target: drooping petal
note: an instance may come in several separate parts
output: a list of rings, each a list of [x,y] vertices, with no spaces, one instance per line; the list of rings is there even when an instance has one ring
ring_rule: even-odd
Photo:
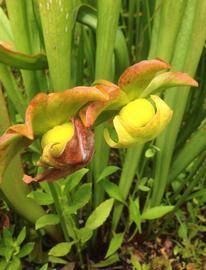
[[[151,95],[151,94],[155,94],[169,88],[177,86],[189,86],[198,87],[198,83],[186,73],[176,72],[165,72],[155,77],[150,83],[140,96],[141,97],[147,97]]]
[[[46,55],[41,53],[37,54],[30,55],[15,51],[9,43],[2,41],[0,41],[0,63],[2,63],[10,66],[13,67],[21,69],[34,70],[39,70],[48,68],[48,65]]]
[[[7,132],[0,137],[0,183],[1,183],[3,175],[7,167],[11,161],[25,146],[29,145],[30,141],[21,135],[11,131],[10,133],[9,129]]]
[[[76,117],[73,121],[75,129],[74,135],[70,141],[67,144],[65,148],[62,153],[58,156],[52,156],[52,145],[49,145],[44,154],[47,156],[42,159],[44,160],[40,160],[40,166],[51,166],[55,168],[49,169],[33,178],[29,176],[25,175],[23,180],[27,183],[34,181],[42,181],[46,180],[51,181],[64,177],[78,169],[87,165],[87,164],[91,159],[93,155],[94,151],[94,135],[92,131],[84,127],[81,121]]]
[[[77,170],[83,167],[79,165],[72,165],[62,169],[51,168],[43,172],[38,174],[34,177],[28,175],[24,175],[23,180],[26,184],[30,184],[32,182],[38,182],[47,181],[51,182],[65,177],[71,174]]]
[[[58,93],[44,94],[46,93],[40,93],[33,98],[28,107],[26,113],[26,123],[27,129],[35,135],[41,135],[53,127],[57,125],[61,124],[65,122],[75,115],[79,110],[82,107],[90,101],[104,101],[108,99],[108,94],[102,90],[95,87],[77,87]]]
[[[128,67],[120,77],[118,84],[121,89],[128,95],[130,101],[131,100],[138,98],[144,89],[148,86],[151,81],[159,71],[170,68],[170,65],[164,61],[159,59],[155,59],[151,60],[148,60],[142,61],[133,65],[133,66]]]
[[[114,127],[118,136],[118,141],[116,142],[112,139],[107,129],[105,130],[104,135],[105,139],[110,146],[116,148],[129,147],[136,143],[142,144],[153,139],[166,127],[170,120],[172,116],[172,111],[168,106],[160,97],[156,96],[151,96],[151,98],[155,104],[156,108],[156,112],[153,118],[144,126],[137,128],[134,127],[125,121],[118,115],[113,120]]]
[[[118,86],[110,82],[104,80],[100,80],[96,82],[98,83],[96,87],[108,93],[109,99],[106,101],[99,101],[93,102],[91,103],[80,111],[80,117],[82,121],[86,127],[91,127],[100,114],[105,112],[106,111],[111,111],[120,109],[120,108],[128,102],[128,99],[125,93],[123,91],[122,92]],[[104,119],[104,116],[101,117]]]
[[[127,147],[136,143],[136,138],[130,135],[122,124],[120,120],[119,122],[119,115],[115,116],[113,122],[115,130],[118,136],[118,142],[116,142],[112,139],[108,130],[109,129],[105,129],[104,132],[104,136],[106,141],[110,147],[117,148],[122,148]]]
[[[9,133],[18,134],[23,136],[31,140],[33,139],[33,132],[30,126],[28,126],[24,124],[15,124],[17,125],[10,126],[5,133]]]

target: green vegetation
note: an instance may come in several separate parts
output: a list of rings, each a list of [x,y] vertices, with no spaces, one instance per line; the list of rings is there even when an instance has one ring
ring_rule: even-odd
[[[205,63],[206,57],[205,43],[206,37],[206,1],[199,0],[38,0],[1,0],[0,6],[0,196],[0,270],[38,269],[42,270],[111,269],[132,269],[136,270],[169,269],[206,270],[206,245],[205,241],[206,223],[205,215],[206,173],[206,109],[205,105],[206,89]]]

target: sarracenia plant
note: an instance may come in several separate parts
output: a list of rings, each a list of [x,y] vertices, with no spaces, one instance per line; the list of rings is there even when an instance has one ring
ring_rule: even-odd
[[[118,139],[117,143],[112,139],[107,129],[105,131],[105,139],[110,146],[115,148],[128,147],[137,143],[142,144],[155,138],[165,127],[171,119],[172,112],[162,99],[153,94],[177,85],[190,85],[197,86],[197,83],[187,74],[175,72],[164,72],[156,76],[156,72],[170,68],[169,64],[160,60],[143,61],[128,68],[121,76],[117,85],[105,80],[101,81],[96,81],[96,86],[86,87],[81,86],[66,90],[61,93],[39,94],[32,99],[26,111],[25,124],[19,124],[9,127],[0,139],[1,162],[1,176],[3,174],[10,161],[24,146],[28,146],[37,138],[41,139],[42,154],[37,164],[47,169],[33,178],[29,176],[25,175],[23,180],[27,183],[33,181],[54,180],[64,177],[78,169],[85,166],[90,161],[94,151],[93,147],[94,143],[92,132],[87,128],[91,128],[97,118],[104,118],[104,112],[109,112],[109,117],[113,117],[113,123]],[[80,110],[80,118],[77,117]],[[89,101],[91,104],[85,106]],[[151,97],[151,101],[147,98]]]
[[[6,0],[0,9],[0,78],[4,91],[0,96],[0,132],[0,188],[8,202],[23,216],[35,225],[36,230],[43,228],[56,242],[65,241],[56,247],[63,253],[51,249],[49,255],[60,257],[68,254],[73,246],[78,255],[79,264],[84,267],[82,252],[94,233],[106,220],[110,214],[115,203],[112,227],[109,234],[111,246],[106,255],[108,265],[118,260],[117,250],[122,244],[125,233],[129,233],[130,225],[134,222],[136,226],[131,240],[137,231],[142,232],[141,222],[159,217],[174,210],[173,206],[159,206],[168,183],[173,181],[199,154],[203,155],[195,161],[197,169],[205,156],[205,144],[202,130],[197,130],[191,140],[193,146],[199,140],[198,147],[191,155],[186,156],[190,148],[186,143],[180,151],[176,151],[170,175],[169,169],[175,149],[174,145],[185,113],[186,118],[186,103],[194,105],[189,99],[188,87],[199,85],[188,74],[175,71],[179,70],[194,75],[205,39],[204,31],[196,37],[194,33],[204,25],[206,10],[204,1],[175,1],[165,1],[157,0],[155,6],[147,1],[98,0],[91,6],[82,3],[93,1],[69,0]],[[146,188],[149,195],[143,197],[144,204],[142,208],[138,196],[145,168],[151,169],[142,155],[145,143],[156,140],[158,148],[157,161],[152,164],[154,176]],[[123,168],[118,185],[107,180],[109,173],[104,171],[109,157],[110,148],[129,148],[126,153],[120,151],[123,163]],[[129,217],[125,216],[126,224],[121,233],[115,233],[124,205],[129,211]],[[186,184],[186,180],[174,193],[170,200],[178,207],[183,201],[178,196]],[[183,199],[189,194],[197,181],[193,176],[195,170],[188,177],[193,180],[185,191]],[[180,142],[185,141],[193,131],[180,133]],[[88,171],[85,167],[90,163],[87,183],[79,182]],[[175,19],[171,27],[172,19],[167,12],[172,8]],[[198,108],[202,95],[195,98],[199,102],[193,107]],[[150,13],[156,16],[152,27]],[[71,251],[71,259],[76,260],[75,253]],[[138,177],[138,183],[133,182],[135,173]],[[40,205],[47,205],[47,213]],[[109,199],[104,200],[105,192],[109,195]],[[22,153],[28,157],[22,162]],[[145,60],[150,47],[149,60]],[[77,212],[84,207],[84,211],[80,211],[80,219]],[[133,194],[128,193],[134,185]],[[142,13],[146,16],[132,16]],[[129,16],[125,21],[125,12]],[[83,221],[83,225],[79,224],[79,219]],[[169,134],[174,137],[169,141]],[[118,20],[122,27],[118,28]],[[179,86],[187,86],[180,90]],[[137,63],[137,59],[144,60]]]
[[[173,72],[164,72],[159,75],[156,75],[159,71],[170,68],[169,64],[161,60],[151,60],[138,63],[128,68],[121,76],[117,85],[105,80],[95,82],[95,86],[87,87],[81,86],[66,90],[61,93],[49,93],[51,94],[40,93],[32,99],[26,111],[25,124],[19,124],[9,127],[5,133],[0,137],[1,165],[1,179],[3,179],[5,170],[14,156],[24,147],[30,145],[34,140],[41,139],[42,153],[37,165],[45,168],[45,170],[33,177],[26,175],[23,178],[24,182],[29,183],[33,181],[39,182],[44,180],[51,181],[64,177],[83,167],[90,161],[94,151],[94,143],[93,134],[91,128],[97,118],[101,122],[101,118],[105,120],[104,113],[108,112],[106,118],[113,116],[113,124],[118,138],[116,143],[106,128],[104,136],[109,146],[118,148],[131,146],[137,143],[141,144],[153,139],[163,130],[170,120],[172,115],[172,111],[160,97],[151,94],[162,91],[165,87],[169,88],[175,85],[190,85],[197,86],[197,84],[188,74]],[[75,241],[80,241],[74,233],[66,230],[65,232],[65,238],[70,237]],[[65,220],[66,225],[71,227],[71,222]],[[89,230],[96,229],[96,227],[90,226]]]

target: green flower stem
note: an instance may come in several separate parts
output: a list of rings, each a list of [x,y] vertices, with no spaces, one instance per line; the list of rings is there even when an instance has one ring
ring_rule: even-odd
[[[69,228],[72,232],[73,238],[76,243],[77,252],[79,257],[79,261],[80,267],[82,269],[86,268],[84,266],[84,261],[83,259],[81,247],[78,235],[76,231],[72,229],[77,227],[76,226],[74,219],[72,215],[69,215],[70,228]]]
[[[119,0],[114,1],[106,0],[98,0],[98,12],[97,16],[98,20],[96,36],[97,41],[96,58],[96,66],[95,79],[102,79],[113,80],[113,55],[115,43],[118,24],[119,12],[120,14],[121,1]]]
[[[121,30],[117,29],[116,37],[114,46],[115,62],[115,80],[118,80],[119,77],[122,73],[129,65],[129,57],[127,45],[126,40]],[[95,11],[95,10],[88,8],[88,6],[82,6],[79,11],[78,14],[77,20],[81,23],[89,27],[96,32],[97,26],[97,15]]]
[[[38,0],[41,19],[43,30],[43,34],[45,43],[46,51],[53,90],[56,91],[61,91],[70,88],[72,83],[71,77],[72,61],[72,35],[76,12],[77,12],[77,6],[79,2],[78,0],[47,1],[43,0]]]
[[[1,64],[0,65],[0,79],[3,85],[6,90],[7,94],[9,98],[13,104],[17,112],[21,115],[21,116],[23,120],[27,104],[24,99],[23,95],[20,91],[19,87],[18,87],[16,82],[9,67],[5,65]]]
[[[13,31],[15,46],[16,50],[27,54],[38,53],[41,51],[40,36],[39,38],[38,27],[35,17],[33,7],[31,1],[19,0],[20,1],[12,0],[7,0],[6,3],[12,30]],[[40,90],[42,91],[47,89],[41,89],[46,87],[46,78],[45,73],[42,77],[43,71],[31,71],[23,70],[21,71],[28,99],[29,100]]]
[[[128,13],[129,11],[128,20],[128,45],[130,53],[132,53],[132,47],[134,38],[134,34],[135,36],[136,34],[133,28],[134,26],[134,21],[136,10],[136,4],[137,6],[139,1],[134,0],[130,0],[129,2],[129,6]],[[138,17],[138,14],[137,15]]]
[[[87,27],[83,27],[83,37],[84,47],[85,57],[87,60],[88,64],[89,78],[89,82],[90,84],[94,82],[93,81],[95,76],[95,41],[95,37],[91,29],[87,29]]]
[[[104,140],[103,136],[102,135],[104,131],[105,126],[106,125],[102,124],[95,128],[95,155],[94,157],[92,166],[94,179],[94,190],[95,188],[94,197],[94,205],[97,206],[98,206],[103,199],[104,195],[104,191],[103,191],[101,186],[97,183],[96,185],[96,181],[102,170],[107,166],[107,161],[108,163],[110,149],[109,147]]]
[[[84,266],[83,259],[81,251],[81,247],[80,245],[78,236],[76,232],[73,228],[77,227],[76,226],[75,222],[71,214],[67,214],[67,210],[68,204],[67,196],[69,196],[69,194],[65,194],[65,193],[60,191],[60,190],[62,190],[57,187],[58,183],[48,183],[51,193],[54,199],[55,203],[56,210],[59,217],[62,228],[64,234],[65,240],[69,242],[71,239],[75,241],[77,243],[76,246],[80,262],[80,266],[82,270]],[[58,192],[59,189],[60,192]]]
[[[174,50],[174,46],[175,46],[178,33],[182,18],[184,15],[185,6],[185,1],[173,1],[165,0],[167,1],[157,0],[156,3],[154,16],[154,25],[152,35],[152,39],[150,51],[149,56],[150,59],[156,57],[161,57],[170,63]],[[171,20],[173,22],[171,25]]]
[[[10,122],[8,113],[6,105],[2,91],[1,84],[0,86],[0,120],[1,118],[0,125],[0,133],[2,134],[4,132],[7,127],[9,127]]]
[[[128,50],[125,38],[122,32],[123,31],[118,30],[116,36],[115,46],[114,50],[115,56],[115,81],[119,81],[118,80],[120,76],[123,72],[129,65],[129,57]]]
[[[97,44],[96,55],[96,62],[95,79],[100,79],[113,80],[113,55],[118,24],[119,12],[120,14],[121,1],[119,0],[114,1],[106,0],[98,0],[98,21],[96,35]],[[95,140],[95,147],[96,151],[93,163],[94,177],[95,181],[100,173],[107,164],[108,159],[109,155],[109,148],[106,144],[102,136],[104,127],[103,124],[96,129]],[[94,183],[95,193],[94,203],[96,207],[101,201],[104,195],[100,186],[100,185]]]
[[[57,190],[55,186],[55,183],[48,183],[48,185],[50,189],[53,199],[54,199],[56,211],[60,219],[61,226],[63,231],[65,240],[69,242],[70,240],[70,239],[67,229],[67,225],[65,221],[65,216],[63,214],[61,204],[59,198],[59,196]]]
[[[187,2],[181,24],[181,27],[178,27],[178,35],[176,39],[176,44],[172,61],[173,68],[185,71],[192,75],[195,73],[204,44],[206,36],[206,30],[204,26],[206,22],[206,2],[202,1],[191,1],[187,1]],[[179,90],[178,88],[166,93],[165,98],[166,103],[174,110],[173,118],[168,128],[157,140],[157,146],[162,150],[157,154],[157,159],[154,184],[151,204],[152,206],[159,205],[161,201],[168,182],[168,176],[172,157],[177,136],[181,123],[187,102],[189,92],[189,88],[185,86],[185,89]],[[166,39],[172,33],[169,29],[170,22],[168,22],[168,33],[165,34],[164,39]],[[164,53],[160,53],[156,54],[160,57],[164,57]],[[173,12],[173,21],[175,15]],[[199,29],[203,29],[203,31],[199,31]],[[178,1],[174,3],[180,2]]]
[[[162,5],[162,1],[160,0],[156,0],[154,14],[154,20],[152,29],[151,44],[150,49],[149,56],[148,58],[150,59],[154,57],[155,57],[158,44],[159,44],[158,39],[160,30],[162,26],[160,28],[161,11]]]
[[[21,215],[25,218],[32,223],[35,223],[38,218],[45,214],[44,210],[37,204],[34,200],[27,198],[27,194],[30,192],[28,186],[22,182],[23,172],[19,156],[18,158],[17,156],[10,164],[8,168],[5,173],[2,183],[0,186],[1,190],[6,197],[9,202],[17,211]],[[9,126],[9,119],[8,114],[2,93],[0,90],[0,134]],[[48,234],[56,241],[61,241],[61,233],[58,228],[59,227],[53,226],[49,226],[45,228],[45,229]]]
[[[142,153],[144,145],[137,145],[127,150],[127,153],[125,157],[125,162],[124,162],[121,175],[119,185],[120,190],[123,195],[124,199],[126,199],[128,195],[137,170],[137,167],[141,158]],[[114,209],[114,211],[112,223],[112,229],[115,231],[119,222],[122,213],[123,207],[122,205],[117,205]]]

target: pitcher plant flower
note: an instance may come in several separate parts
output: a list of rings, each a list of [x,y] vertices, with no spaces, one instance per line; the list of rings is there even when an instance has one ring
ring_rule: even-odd
[[[94,124],[100,123],[112,118],[114,130],[117,136],[117,140],[114,139],[108,129],[105,129],[104,135],[105,139],[110,146],[115,148],[124,147],[128,147],[137,143],[144,143],[154,138],[164,129],[171,119],[172,111],[166,103],[156,94],[168,88],[175,86],[198,86],[197,82],[185,73],[163,71],[170,68],[169,64],[159,59],[153,59],[140,62],[126,69],[120,77],[117,85],[105,80],[96,81],[94,86],[88,87],[81,86],[66,90],[60,93],[52,93],[48,94],[42,93],[37,94],[31,101],[26,111],[25,118],[25,124],[19,124],[11,126],[0,138],[0,177],[1,177],[12,158],[25,147],[29,146],[35,139],[40,140],[42,149],[42,153],[37,165],[44,167],[44,171],[33,177],[25,175],[23,179],[27,184],[33,181],[54,180],[64,177],[78,169],[87,165],[94,153],[94,137],[91,129]]]
[[[189,76],[188,74],[179,72],[163,71],[172,68],[169,64],[160,59],[142,61],[126,69],[119,79],[117,85],[107,81],[96,81],[96,88],[103,89],[109,94],[109,101],[99,101],[91,103],[81,110],[80,115],[83,122],[86,127],[91,127],[95,121],[100,122],[110,115],[113,119],[113,125],[115,133],[115,140],[113,137],[114,132],[111,134],[108,129],[105,129],[104,134],[105,139],[109,146],[116,148],[128,147],[138,143],[142,144],[155,138],[168,124],[172,116],[172,111],[169,107],[157,94],[168,88],[176,86],[192,86],[197,87],[198,83]]]
[[[108,98],[108,94],[94,87],[77,87],[58,93],[52,93],[48,94],[42,93],[37,94],[31,101],[26,111],[25,118],[25,124],[19,124],[11,126],[0,138],[0,175],[2,176],[8,164],[15,155],[25,147],[30,145],[35,139],[41,139],[42,153],[37,165],[45,168],[44,172],[37,174],[34,178],[25,174],[23,179],[27,184],[32,181],[53,180],[64,177],[69,174],[78,169],[85,166],[90,160],[94,152],[93,148],[94,140],[92,131],[84,126],[78,116],[78,112],[80,108],[89,102],[94,101],[106,101]]]

